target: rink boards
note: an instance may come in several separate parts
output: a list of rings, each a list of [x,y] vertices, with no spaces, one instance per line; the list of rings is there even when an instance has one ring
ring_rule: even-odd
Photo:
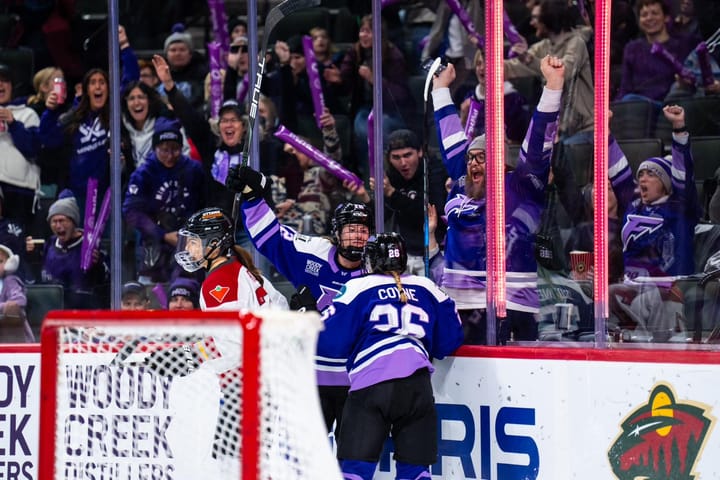
[[[636,478],[720,478],[720,443],[717,423],[720,401],[716,384],[720,371],[717,353],[649,350],[610,350],[464,347],[456,356],[437,363],[433,380],[440,422],[438,463],[433,466],[433,478],[504,480],[511,479]],[[35,346],[0,346],[0,479],[37,479],[39,409],[39,347]],[[147,478],[178,478],[166,453],[155,458],[142,434],[134,452],[135,471],[147,471]],[[158,386],[157,403],[152,404],[153,415],[136,415],[141,419],[135,428],[148,433],[162,425],[164,391]],[[379,479],[394,478],[389,447],[381,460]],[[150,406],[139,401],[123,414]],[[129,392],[119,392],[116,407],[129,397]],[[67,439],[71,446],[85,445],[84,439]],[[122,431],[131,431],[131,425],[124,425]],[[74,430],[74,435],[82,435],[82,430]]]

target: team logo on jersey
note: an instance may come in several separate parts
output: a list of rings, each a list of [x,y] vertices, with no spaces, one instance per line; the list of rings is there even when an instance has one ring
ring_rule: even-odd
[[[664,221],[662,217],[658,217],[638,215],[628,215],[625,226],[623,226],[621,234],[623,242],[623,246],[627,247],[630,242],[654,232],[663,226]]]
[[[680,403],[676,401],[675,393],[670,385],[662,383],[655,386],[649,398],[648,403],[639,407],[628,415],[621,424],[622,431],[608,451],[608,457],[614,474],[618,480],[633,480],[638,478],[659,479],[675,479],[690,480],[694,479],[693,469],[703,448],[708,433],[712,427],[715,419],[707,414],[709,407],[697,402]]]
[[[338,295],[339,291],[335,289],[322,285],[320,285],[321,295],[318,299],[317,304],[318,310],[321,311],[326,307],[331,304],[333,299]]]
[[[216,300],[220,303],[222,302],[229,292],[231,288],[227,287],[218,285],[209,291],[209,294]]]
[[[308,258],[305,269],[305,273],[312,274],[310,275],[318,276],[319,274],[320,269],[322,268],[322,264],[309,259]]]

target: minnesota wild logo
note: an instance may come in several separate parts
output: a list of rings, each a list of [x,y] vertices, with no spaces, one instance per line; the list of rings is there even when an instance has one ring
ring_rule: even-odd
[[[655,386],[650,395],[648,403],[639,407],[625,418],[621,426],[622,432],[615,440],[608,453],[609,461],[617,480],[633,480],[638,478],[652,480],[668,479],[677,480],[691,480],[695,478],[693,470],[703,448],[707,435],[713,426],[715,419],[707,413],[709,408],[705,405],[695,402],[679,403],[671,386],[662,383]]]

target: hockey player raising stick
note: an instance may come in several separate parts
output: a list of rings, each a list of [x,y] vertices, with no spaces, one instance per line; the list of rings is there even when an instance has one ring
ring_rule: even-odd
[[[408,266],[404,240],[398,233],[388,233],[369,237],[363,256],[367,270],[373,274],[348,281],[342,292],[323,313],[325,328],[319,336],[318,356],[348,358],[347,365],[351,385],[337,442],[338,454],[344,478],[372,479],[386,438],[390,432],[394,441],[397,479],[430,478],[429,466],[437,461],[437,418],[430,375],[433,370],[432,359],[445,357],[453,352],[463,343],[463,332],[454,302],[428,278],[412,275],[400,275]]]
[[[363,249],[373,227],[373,213],[363,204],[345,203],[337,207],[332,218],[331,239],[301,235],[289,227],[279,223],[274,212],[264,199],[268,181],[263,174],[245,166],[229,169],[227,185],[230,189],[243,194],[242,215],[246,229],[255,247],[299,290],[291,301],[293,308],[302,307],[321,310],[328,306],[347,281],[364,274],[361,259]],[[332,429],[333,422],[337,420],[338,427],[349,383],[341,360],[328,362],[318,358],[318,382],[322,408],[328,430]]]

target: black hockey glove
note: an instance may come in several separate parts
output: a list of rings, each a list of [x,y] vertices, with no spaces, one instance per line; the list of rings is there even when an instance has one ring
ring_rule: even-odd
[[[195,353],[190,345],[184,345],[181,347],[175,347],[155,351],[145,358],[144,362],[146,366],[160,376],[170,377],[179,376],[181,377],[189,374],[199,367],[200,363]]]
[[[303,312],[308,311],[318,311],[317,307],[316,300],[307,286],[301,285],[296,292],[292,295],[289,303],[290,309]]]
[[[246,200],[252,200],[259,197],[262,197],[268,182],[265,176],[261,173],[247,166],[242,166],[230,168],[226,181],[226,187],[233,191],[244,195]]]

